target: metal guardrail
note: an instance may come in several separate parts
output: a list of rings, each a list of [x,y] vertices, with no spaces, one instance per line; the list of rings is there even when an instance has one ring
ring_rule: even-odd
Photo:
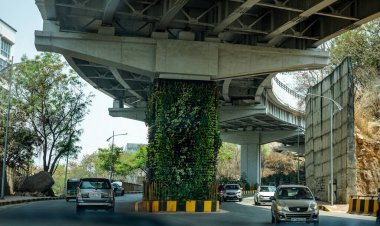
[[[275,76],[274,75],[274,80],[277,84],[277,85],[283,89],[290,94],[297,98],[301,99],[305,98],[305,96],[300,94],[293,90],[283,83]]]

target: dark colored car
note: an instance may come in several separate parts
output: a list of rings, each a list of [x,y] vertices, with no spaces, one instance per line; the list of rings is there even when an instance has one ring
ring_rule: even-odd
[[[92,209],[96,210],[100,209],[104,209],[112,213],[114,212],[115,204],[115,200],[113,188],[109,180],[105,178],[83,178],[80,182],[79,186],[77,190],[76,206],[76,210],[78,214],[82,212],[87,209]]]
[[[68,179],[66,182],[66,188],[65,197],[66,201],[69,201],[71,199],[75,199],[76,197],[77,188],[78,188],[80,181],[80,179]]]
[[[124,196],[125,192],[124,187],[121,186],[117,183],[112,183],[112,185],[114,190],[115,196],[121,195],[119,196]]]

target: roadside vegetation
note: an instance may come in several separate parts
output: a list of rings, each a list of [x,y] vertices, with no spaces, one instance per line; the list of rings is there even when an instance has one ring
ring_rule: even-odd
[[[31,59],[23,56],[20,63],[8,67],[8,70],[2,72],[1,81],[1,96],[3,97],[0,106],[0,111],[2,115],[6,115],[8,103],[4,100],[8,100],[9,90],[11,90],[10,109],[9,137],[8,142],[9,146],[7,158],[7,166],[12,168],[15,172],[16,176],[25,176],[30,175],[34,157],[38,157],[42,158],[42,168],[41,170],[53,175],[58,168],[60,160],[65,157],[76,158],[82,149],[78,144],[82,132],[80,124],[84,119],[88,112],[88,107],[91,103],[92,95],[88,95],[84,93],[84,85],[77,74],[73,72],[58,54],[48,53],[42,53]],[[1,120],[0,125],[0,137],[4,136],[6,125],[5,120]],[[4,153],[4,140],[0,138],[0,154]]]
[[[112,168],[113,174],[113,180],[126,181],[130,178],[133,178],[139,175],[144,175],[146,170],[146,145],[142,145],[137,151],[133,152],[128,150],[124,151],[122,147],[113,146],[112,156],[111,153],[111,147],[103,148],[99,148],[98,150],[91,154],[83,156],[80,162],[74,161],[69,161],[67,172],[67,178],[75,178],[98,177],[110,178],[110,167]],[[56,182],[53,187],[54,194],[61,194],[64,189],[65,168],[65,164],[60,164],[57,169],[53,177]]]

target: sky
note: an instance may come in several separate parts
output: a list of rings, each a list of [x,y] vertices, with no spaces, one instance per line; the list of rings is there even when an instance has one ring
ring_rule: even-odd
[[[83,133],[81,137],[81,141],[79,145],[83,147],[79,159],[85,154],[91,154],[101,147],[106,147],[111,144],[105,140],[112,136],[113,131],[117,134],[122,134],[127,133],[127,135],[119,136],[115,136],[115,145],[124,146],[128,143],[147,143],[147,128],[143,122],[133,120],[124,118],[115,118],[108,115],[108,108],[112,107],[113,100],[109,97],[94,88],[83,80],[87,85],[85,89],[86,93],[93,93],[95,96],[89,113],[82,124]],[[12,48],[12,53],[15,63],[19,62],[22,55],[26,55],[31,59],[38,53],[34,45],[34,30],[42,30],[42,18],[34,0],[0,0],[0,18],[17,30],[16,37],[16,43]]]

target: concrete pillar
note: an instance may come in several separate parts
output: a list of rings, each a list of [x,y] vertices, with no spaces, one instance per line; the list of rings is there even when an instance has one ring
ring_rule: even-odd
[[[246,179],[248,183],[253,184],[262,182],[261,181],[261,157],[260,146],[261,145],[252,143],[253,144],[245,144],[241,145],[241,167],[240,171],[241,175],[241,178]]]

